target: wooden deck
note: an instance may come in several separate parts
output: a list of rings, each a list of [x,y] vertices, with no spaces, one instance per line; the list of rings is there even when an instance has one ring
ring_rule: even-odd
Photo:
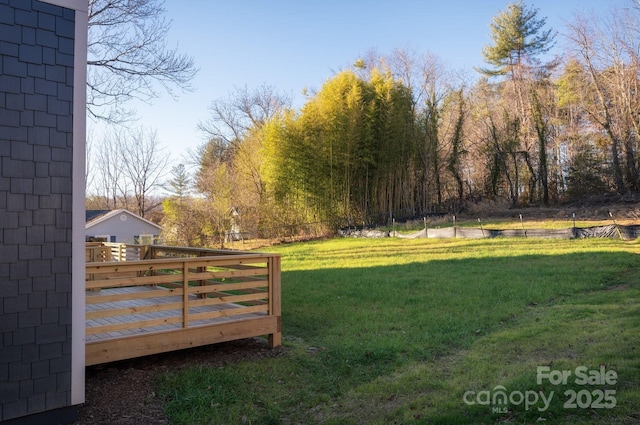
[[[280,259],[278,255],[245,252],[196,250],[166,247],[151,247],[141,251],[148,259],[132,261],[132,254],[124,261],[104,261],[87,263],[86,326],[86,364],[91,365],[214,343],[268,334],[270,346],[281,345],[280,280]]]

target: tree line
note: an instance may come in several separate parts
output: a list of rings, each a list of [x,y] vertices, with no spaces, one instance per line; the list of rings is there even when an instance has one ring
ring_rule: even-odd
[[[323,223],[329,228],[376,223],[440,212],[458,212],[479,201],[507,202],[512,206],[546,205],[579,200],[592,195],[612,194],[633,197],[639,190],[638,135],[640,112],[637,93],[640,61],[640,9],[636,1],[615,9],[607,16],[575,16],[561,36],[548,27],[539,10],[520,1],[510,4],[490,22],[491,42],[482,51],[487,67],[478,69],[474,81],[452,70],[436,56],[399,49],[385,56],[372,52],[328,79],[318,91],[307,93],[303,107],[292,109],[291,100],[267,85],[254,89],[242,88],[210,104],[210,118],[199,126],[209,139],[194,156],[195,172],[191,175],[183,165],[173,168],[169,182],[171,195],[164,201],[165,227],[171,241],[188,245],[217,243],[232,225],[258,236],[283,224]],[[560,41],[563,47],[561,56],[548,54]]]

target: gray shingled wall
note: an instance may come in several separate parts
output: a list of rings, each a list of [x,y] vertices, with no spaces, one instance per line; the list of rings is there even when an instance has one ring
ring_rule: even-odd
[[[74,11],[34,0],[0,0],[0,421],[69,406],[71,397],[71,299],[72,117],[74,32]]]

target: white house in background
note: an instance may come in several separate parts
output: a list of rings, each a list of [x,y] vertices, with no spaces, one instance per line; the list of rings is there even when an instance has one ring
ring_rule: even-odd
[[[86,210],[86,217],[85,233],[87,241],[100,241],[133,244],[152,244],[157,241],[161,232],[161,226],[154,223],[125,209],[118,209],[116,210]]]

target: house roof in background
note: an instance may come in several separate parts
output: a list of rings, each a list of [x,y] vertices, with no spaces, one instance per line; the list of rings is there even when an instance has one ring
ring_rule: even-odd
[[[85,227],[88,228],[105,221],[113,217],[123,214],[125,214],[137,219],[157,228],[159,230],[161,230],[161,226],[146,219],[125,209],[119,209],[115,210],[86,210],[86,223]]]
[[[86,218],[85,222],[88,223],[93,220],[113,210],[86,210]]]

